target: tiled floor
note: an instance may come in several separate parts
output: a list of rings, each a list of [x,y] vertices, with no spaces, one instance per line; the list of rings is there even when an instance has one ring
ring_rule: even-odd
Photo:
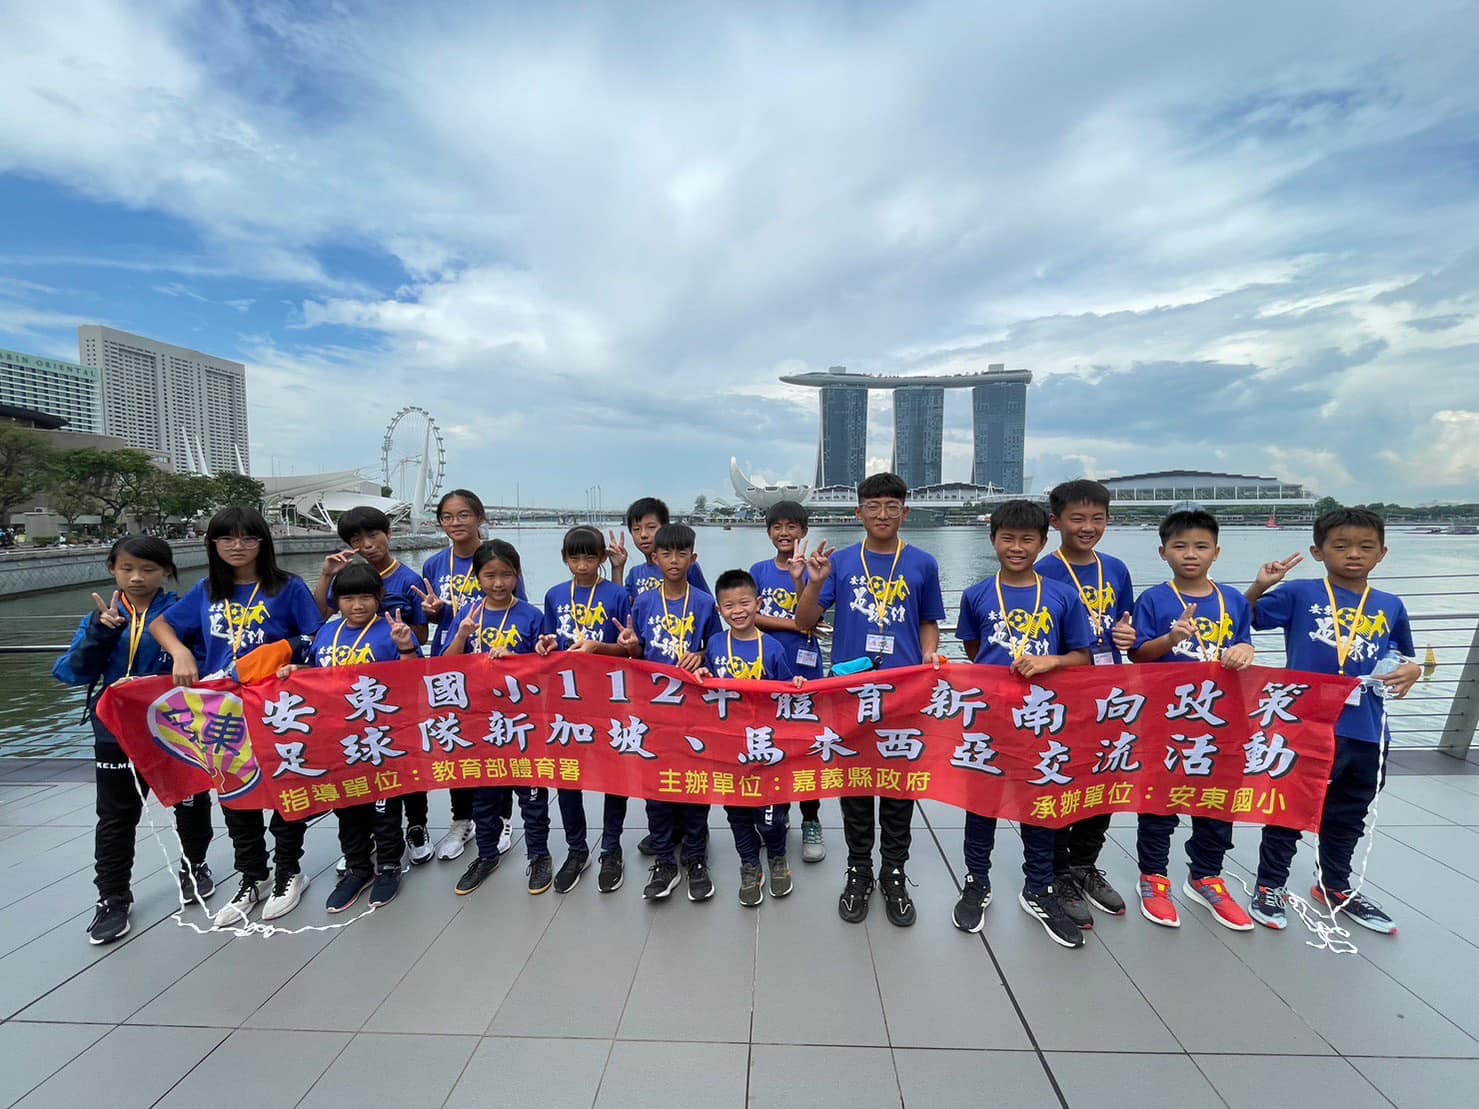
[[[960,873],[960,814],[931,804],[917,812],[911,870],[920,921],[912,930],[892,929],[877,902],[865,927],[845,926],[835,915],[842,846],[836,806],[823,806],[832,858],[817,867],[796,863],[796,893],[751,912],[734,903],[738,865],[721,810],[712,814],[715,900],[648,905],[641,900],[636,805],[626,835],[628,882],[615,896],[597,894],[593,869],[571,895],[526,896],[519,865],[507,865],[471,898],[452,895],[461,864],[434,863],[410,873],[397,902],[342,929],[263,939],[200,935],[173,922],[173,879],[147,826],[140,831],[132,934],[106,949],[85,943],[92,898],[90,763],[0,761],[0,1105],[55,1106],[583,1106],[1119,1106],[1471,1106],[1479,1103],[1479,877],[1479,767],[1412,760],[1383,794],[1369,888],[1401,921],[1399,936],[1355,935],[1360,954],[1340,957],[1308,947],[1304,930],[1231,934],[1185,904],[1181,930],[1156,929],[1138,916],[1101,920],[1083,951],[1058,949],[1014,903],[1021,840],[1002,835],[993,868],[1000,892],[982,937],[958,933],[948,923]],[[314,877],[306,901],[283,925],[323,925],[337,847],[332,819],[310,830],[305,868]],[[1114,826],[1103,865],[1122,892],[1134,888],[1133,819]],[[1257,857],[1257,830],[1241,828],[1227,872],[1249,878]],[[219,831],[210,860],[223,885],[230,885],[230,844]],[[446,821],[446,800],[434,796],[432,811]],[[1306,847],[1295,873],[1309,874]]]

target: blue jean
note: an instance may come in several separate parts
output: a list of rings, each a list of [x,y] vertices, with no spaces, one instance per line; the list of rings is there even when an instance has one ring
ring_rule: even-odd
[[[1349,887],[1353,853],[1363,833],[1367,811],[1384,782],[1378,781],[1378,767],[1381,757],[1378,743],[1337,736],[1334,758],[1320,823],[1318,854],[1320,871],[1325,888],[1333,892],[1345,892]],[[1278,888],[1287,884],[1290,867],[1300,839],[1300,831],[1267,825],[1262,836],[1257,885]]]
[[[1203,817],[1192,817],[1192,830],[1186,846],[1190,875],[1194,881],[1222,874],[1224,856],[1233,846],[1233,825],[1229,822]],[[1137,860],[1142,874],[1168,876],[1170,841],[1180,819],[1175,815],[1141,814],[1138,819],[1137,836]]]
[[[582,790],[557,790],[557,799],[564,827],[567,847],[572,854],[588,854],[588,832]],[[622,855],[621,838],[628,802],[624,796],[605,794],[603,805],[603,826],[600,849],[603,854]]]
[[[498,842],[502,832],[504,820],[503,815],[508,803],[509,788],[479,787],[473,790],[472,818],[474,822],[479,857],[490,860],[498,856]],[[544,788],[520,788],[512,790],[517,797],[525,831],[526,855],[531,861],[548,855],[549,817],[548,790]]]
[[[708,806],[654,801],[646,801],[649,830],[652,834],[655,859],[675,863],[680,844],[682,862],[706,861],[708,838]]]
[[[1054,853],[1057,833],[1052,829],[1022,823],[1020,827],[1024,848],[1023,870],[1025,887],[1029,892],[1040,893],[1052,885],[1054,880]],[[997,827],[997,819],[966,812],[963,853],[967,871],[982,885],[990,889],[989,874]]]
[[[757,807],[724,806],[741,863],[759,867],[759,849],[763,841],[768,856],[772,859],[785,858],[788,827],[789,805]]]

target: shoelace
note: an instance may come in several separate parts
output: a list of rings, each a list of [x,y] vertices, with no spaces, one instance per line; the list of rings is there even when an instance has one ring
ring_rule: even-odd
[[[289,886],[296,875],[289,875],[280,873],[275,876],[272,896],[275,898],[284,896]]]

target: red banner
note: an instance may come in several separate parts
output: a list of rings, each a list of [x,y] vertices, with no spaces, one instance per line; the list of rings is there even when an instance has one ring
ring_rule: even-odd
[[[296,672],[287,680],[172,687],[166,677],[126,682],[107,691],[98,712],[165,805],[212,788],[228,808],[275,808],[293,818],[409,792],[454,787],[546,786],[700,804],[766,805],[826,797],[874,795],[933,800],[980,813],[1056,827],[1107,812],[1181,813],[1316,829],[1333,752],[1332,727],[1356,682],[1349,679],[1258,668],[1235,673],[1210,664],[1084,667],[1030,682],[1003,668],[960,665],[892,670],[792,685],[698,680],[669,667],[570,653],[493,659],[479,655]]]

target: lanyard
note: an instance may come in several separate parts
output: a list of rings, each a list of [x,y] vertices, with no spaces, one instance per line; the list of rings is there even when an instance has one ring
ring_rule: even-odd
[[[481,609],[479,616],[477,654],[483,652],[484,648],[483,643],[484,621],[489,608],[485,603]],[[517,600],[503,611],[503,617],[494,634],[501,645],[504,629],[511,613],[517,605]]]
[[[875,578],[868,563],[866,546],[860,546],[859,551],[862,564],[867,578],[868,588],[876,603],[877,621],[881,635],[888,624],[887,607],[892,591],[893,582],[905,545],[902,539],[898,539],[895,553],[888,577],[881,592],[876,589],[873,584]]]
[[[686,629],[691,591],[691,586],[686,584],[682,610],[679,619],[678,633],[674,632],[674,638],[678,640],[678,656],[680,660],[687,652],[688,643]],[[663,624],[666,628],[670,613],[668,607],[668,599],[659,584],[659,595],[663,608]],[[677,634],[682,633],[682,639]]]
[[[587,637],[584,627],[577,614],[576,589],[576,584],[573,577],[570,584],[570,605],[571,619],[575,629],[575,641],[583,642]],[[591,587],[584,606],[588,615],[594,602],[595,594],[600,584],[599,580]]]
[[[1091,604],[1083,597],[1083,588],[1073,566],[1066,558],[1060,548],[1054,553],[1063,563],[1077,591],[1081,601],[1089,612],[1095,631],[1096,643],[1102,643],[1104,639],[1104,625],[1108,607],[1105,596],[1105,581],[1102,561],[1096,552],[1094,556],[1097,572],[1097,590],[1095,603]]]
[[[387,568],[379,573],[382,579],[386,579],[400,567],[400,561],[393,558]]]
[[[125,676],[131,675],[147,624],[146,619],[148,608],[141,612],[135,609],[126,596],[121,598],[129,614],[129,646]]]
[[[1221,642],[1221,633],[1226,621],[1226,600],[1221,590],[1212,580],[1208,579],[1218,599],[1219,607],[1219,617],[1217,626],[1219,641],[1214,647],[1215,654],[1210,661],[1219,661],[1223,653]],[[1199,647],[1199,655],[1205,660],[1207,646],[1199,626],[1193,621],[1194,635]],[[1188,603],[1186,599],[1177,587],[1174,581],[1168,583],[1183,606],[1183,612]]]
[[[454,619],[457,617],[466,598],[456,583],[463,575],[458,574],[457,565],[457,557],[454,552],[449,549],[449,574],[448,591]],[[472,559],[468,558],[468,565],[467,574],[472,575]]]
[[[732,647],[733,643],[733,633],[730,629],[726,634],[726,661],[730,679],[736,677],[736,667],[741,666],[748,669],[750,665],[748,661],[734,656]],[[757,646],[756,663],[760,664],[761,676],[763,678],[764,632],[757,629]]]
[[[233,660],[238,658],[241,644],[244,637],[250,615],[260,589],[260,582],[256,582],[243,610],[239,624],[234,624],[232,617],[233,603],[228,595],[224,605],[226,622],[232,645]]]
[[[1037,616],[1041,608],[1042,590],[1043,584],[1041,575],[1035,572],[1036,592],[1033,609],[1029,616],[1027,629],[1012,644],[1010,648],[1014,662],[1020,659],[1026,654],[1031,642],[1036,638],[1035,630]],[[994,578],[998,607],[1004,626],[1011,630],[999,573]]]
[[[366,626],[362,629],[349,650],[352,658],[366,636],[379,618],[378,612]],[[338,659],[339,640],[346,623],[341,619],[340,625],[336,630],[331,646],[332,654],[331,666],[339,666]]]
[[[1369,585],[1365,587],[1350,624],[1350,635],[1343,639],[1341,633],[1339,609],[1333,586],[1327,577],[1324,582],[1329,601],[1340,675],[1344,676],[1346,663],[1355,644],[1358,628],[1363,618],[1365,609],[1371,590]]]

